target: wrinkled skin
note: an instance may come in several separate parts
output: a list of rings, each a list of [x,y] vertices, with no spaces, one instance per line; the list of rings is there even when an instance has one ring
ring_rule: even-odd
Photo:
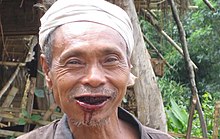
[[[127,59],[125,42],[118,32],[109,27],[99,24],[88,22],[77,22],[65,24],[56,29],[53,49],[52,54],[52,64],[50,68],[48,66],[45,59],[45,57],[42,53],[41,60],[43,69],[46,75],[47,86],[52,89],[54,94],[55,100],[62,110],[68,117],[68,123],[71,129],[74,134],[75,138],[112,138],[117,138],[124,137],[129,135],[130,138],[134,138],[133,131],[127,124],[119,120],[117,114],[117,108],[120,104],[125,93],[129,78],[130,64]],[[85,107],[75,99],[83,96],[103,96],[109,98],[99,107],[91,108]]]

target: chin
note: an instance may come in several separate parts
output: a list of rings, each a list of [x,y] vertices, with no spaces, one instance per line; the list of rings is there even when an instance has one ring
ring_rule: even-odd
[[[87,118],[83,120],[78,120],[73,118],[69,118],[69,120],[74,126],[81,127],[101,127],[107,125],[109,122],[109,117],[100,119],[94,119],[96,118],[90,119],[88,118],[90,117]]]

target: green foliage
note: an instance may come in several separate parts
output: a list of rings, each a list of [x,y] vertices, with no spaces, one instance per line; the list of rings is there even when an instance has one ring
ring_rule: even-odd
[[[26,120],[23,118],[19,118],[18,123],[18,125],[25,125],[26,124]]]
[[[31,118],[31,115],[24,109],[22,109],[22,116],[26,117],[27,118]]]
[[[171,101],[172,99],[177,100],[177,104],[182,105],[189,105],[190,91],[188,88],[183,85],[179,84],[181,83],[176,83],[175,81],[167,79],[168,78],[160,78],[162,79],[158,79],[159,86],[162,94],[163,98],[165,98],[164,100],[164,104],[169,106],[171,105]]]
[[[215,98],[214,100],[210,93],[206,92],[205,91],[204,95],[201,96],[203,97],[201,97],[203,101],[202,104],[202,108],[204,112],[205,120],[207,125],[208,137],[211,138],[212,136],[213,124],[213,120],[214,106]],[[196,110],[194,116],[193,127],[192,134],[196,136],[200,136],[201,138],[202,134],[202,131],[200,125],[199,116],[197,111]]]
[[[167,79],[168,78],[160,78],[162,79],[158,79],[159,86],[161,90],[162,95],[164,99],[164,103],[168,122],[167,121],[169,131],[175,132],[178,133],[184,133],[186,132],[186,128],[188,116],[187,111],[187,107],[189,104],[190,93],[188,88],[183,85],[180,84],[175,82],[175,81]]]
[[[171,130],[175,132],[182,133],[184,133],[186,131],[188,119],[188,115],[185,109],[180,107],[182,106],[180,105],[179,105],[174,101],[175,100],[171,98],[171,106],[166,107],[166,111],[168,119],[168,124],[169,130]]]
[[[212,132],[213,128],[213,121],[214,107],[215,103],[214,105],[215,100],[210,93],[206,92],[205,92],[202,97],[203,103],[202,101],[202,106],[204,113],[205,111],[205,116],[207,124],[208,135],[211,136],[213,131]]]
[[[197,73],[197,77],[198,83],[200,90],[201,95],[205,92],[213,92],[213,94],[212,95],[219,99],[220,99],[220,91],[219,93],[220,87],[220,79],[219,81],[220,73],[220,48],[219,50],[220,42],[219,36],[220,34],[220,30],[219,26],[220,22],[220,6],[219,2],[215,0],[216,1],[210,1],[215,7],[218,10],[215,12],[210,11],[204,3],[200,1],[195,1],[195,4],[199,5],[199,9],[196,11],[189,13],[185,19],[185,27],[186,31],[188,34],[188,39],[189,49],[191,56],[191,57],[196,63],[199,68],[199,70]]]
[[[31,115],[31,118],[30,119],[35,122],[41,119],[42,117],[39,115]]]
[[[36,88],[34,92],[35,95],[40,98],[44,98],[44,91],[45,90]]]
[[[183,23],[186,34],[187,42],[190,56],[199,69],[196,73],[196,83],[203,110],[207,125],[209,138],[211,138],[213,125],[214,102],[220,99],[220,27],[220,0],[209,0],[215,8],[217,12],[212,12],[202,0],[194,0],[192,4],[198,6],[199,8],[188,12],[181,16],[181,20]],[[174,47],[170,45],[164,37],[159,33],[142,17],[140,17],[140,24],[143,32],[156,47],[175,70],[166,69],[163,78],[158,79],[159,86],[164,100],[164,104],[168,120],[168,125],[169,131],[179,133],[185,134],[188,116],[187,112],[189,111],[191,93],[189,87],[189,79],[185,63],[182,56],[176,51]],[[155,15],[160,19],[159,24],[163,26],[163,30],[170,36],[180,45],[178,31],[171,14],[167,13],[166,15],[160,14]],[[192,130],[192,136],[202,137],[200,123],[197,111],[195,111]],[[152,57],[158,57],[148,45],[146,43],[146,46]]]
[[[42,119],[42,117],[40,115],[34,114],[33,115],[29,114],[26,110],[22,109],[22,116],[23,117],[19,118],[18,123],[20,125],[25,125],[27,122],[27,120],[32,120],[30,121],[36,122]]]
[[[167,123],[169,131],[172,132],[185,134],[187,129],[188,120],[189,102],[190,100],[189,89],[186,87],[173,81],[167,82],[166,78],[163,78],[159,79],[159,85],[161,89],[161,92],[163,96],[164,100],[165,108],[167,116]],[[210,93],[206,92],[201,96],[202,102],[202,107],[207,125],[209,139],[212,135],[213,124],[213,120],[214,104],[215,100]],[[202,135],[202,131],[200,125],[199,117],[197,112],[196,110],[193,119],[192,135],[194,136],[201,137]]]

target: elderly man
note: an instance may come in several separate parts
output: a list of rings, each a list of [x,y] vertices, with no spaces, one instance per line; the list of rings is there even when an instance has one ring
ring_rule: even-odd
[[[52,90],[56,102],[65,114],[61,120],[57,120],[45,126],[19,137],[23,139],[78,139],[167,139],[171,137],[165,133],[145,127],[133,116],[119,106],[126,92],[127,86],[133,83],[133,76],[130,72],[131,67],[130,58],[134,44],[133,39],[132,24],[127,14],[120,8],[103,0],[58,0],[45,14],[41,20],[41,26],[39,34],[39,43],[42,49],[41,61],[48,88]]]

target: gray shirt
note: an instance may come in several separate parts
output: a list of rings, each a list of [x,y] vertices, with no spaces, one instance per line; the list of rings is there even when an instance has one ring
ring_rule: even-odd
[[[51,123],[47,125],[34,130],[28,133],[18,137],[18,139],[74,139],[74,135],[71,132],[67,122],[67,117],[68,116],[64,115],[61,120],[56,120]],[[142,125],[135,117],[125,110],[121,108],[118,108],[118,113],[119,119],[123,120],[128,123],[138,131],[140,139],[172,139],[172,137],[165,133]]]

